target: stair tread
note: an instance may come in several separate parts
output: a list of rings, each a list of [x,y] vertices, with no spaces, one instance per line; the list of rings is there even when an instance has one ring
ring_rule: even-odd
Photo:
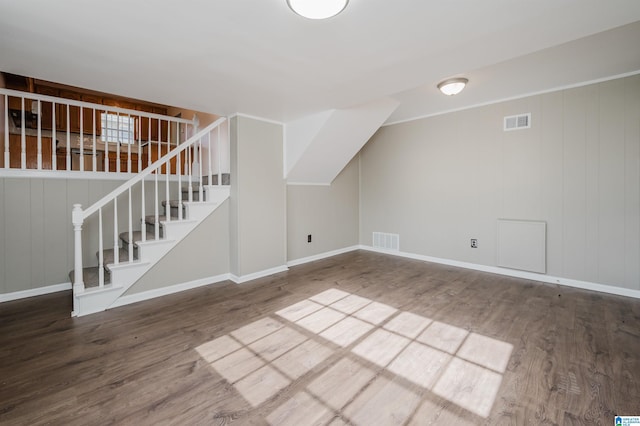
[[[99,287],[99,266],[93,267],[87,267],[83,268],[83,280],[85,288]],[[105,282],[104,283],[105,285],[110,283],[110,274],[105,270],[104,278]],[[71,283],[74,284],[75,280],[74,271],[73,269],[69,274]]]
[[[178,200],[169,200],[170,207],[173,208],[178,208],[179,206],[180,201]],[[165,200],[163,201],[162,202],[162,206],[165,207],[166,207],[167,203],[167,201]],[[183,199],[182,202],[184,208],[184,203],[188,201],[188,200]]]

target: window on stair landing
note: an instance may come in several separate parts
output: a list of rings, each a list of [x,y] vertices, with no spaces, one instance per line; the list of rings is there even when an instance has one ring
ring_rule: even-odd
[[[135,140],[134,134],[135,124],[135,118],[130,116],[110,113],[101,113],[101,133],[102,141],[107,142],[115,142],[127,144],[132,144]]]

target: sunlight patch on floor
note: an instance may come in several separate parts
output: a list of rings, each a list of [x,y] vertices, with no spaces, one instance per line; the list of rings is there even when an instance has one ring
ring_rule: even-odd
[[[489,415],[499,389],[513,349],[511,344],[406,311],[399,311],[391,306],[337,289],[330,289],[275,312],[276,317],[265,317],[199,346],[197,350],[203,359],[238,391],[252,407],[257,407],[269,400],[276,400],[281,392],[295,380],[312,373],[311,380],[304,390],[285,399],[265,418],[271,425],[340,424],[370,425],[419,424],[435,421],[456,424],[472,424],[450,412],[438,402],[439,397],[485,419]],[[345,355],[326,363],[341,348],[347,348]]]

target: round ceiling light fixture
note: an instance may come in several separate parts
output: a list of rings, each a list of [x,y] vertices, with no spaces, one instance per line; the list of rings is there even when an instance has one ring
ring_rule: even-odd
[[[344,10],[348,3],[348,0],[287,0],[289,7],[297,14],[306,18],[318,20],[330,18],[338,14]]]
[[[465,78],[453,78],[441,82],[437,85],[438,89],[444,94],[450,96],[456,95],[462,91],[465,87],[469,80]]]

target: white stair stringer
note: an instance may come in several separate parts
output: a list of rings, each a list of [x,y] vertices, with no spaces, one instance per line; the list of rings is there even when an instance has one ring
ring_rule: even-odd
[[[211,201],[201,202],[185,202],[186,210],[185,220],[178,220],[164,221],[160,223],[163,228],[163,239],[158,240],[136,241],[135,245],[138,249],[138,259],[131,262],[122,262],[117,265],[111,264],[107,266],[111,275],[111,284],[100,287],[81,289],[74,288],[74,316],[81,316],[104,311],[110,307],[133,285],[141,278],[184,238],[199,225],[202,221],[216,210],[229,196],[230,192],[229,187],[212,186],[204,188]]]

